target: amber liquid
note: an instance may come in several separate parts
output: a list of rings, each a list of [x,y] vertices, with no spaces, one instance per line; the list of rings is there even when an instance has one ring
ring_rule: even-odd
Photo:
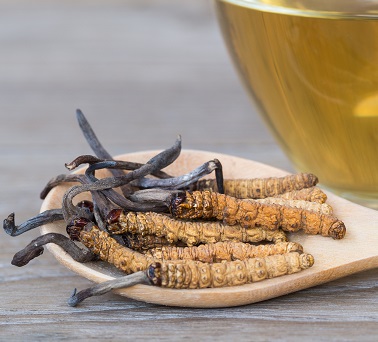
[[[335,17],[331,18],[316,16],[316,12],[283,14],[278,7],[276,12],[264,11],[263,5],[260,9],[244,6],[243,1],[236,2],[219,0],[215,3],[223,34],[236,66],[247,88],[259,110],[283,148],[299,171],[312,172],[318,176],[322,184],[347,197],[365,199],[373,207],[378,204],[378,18],[363,19]],[[271,5],[276,1],[265,1]]]

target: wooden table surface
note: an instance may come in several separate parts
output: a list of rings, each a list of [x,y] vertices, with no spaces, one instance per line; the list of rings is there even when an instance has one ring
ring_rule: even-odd
[[[105,146],[113,154],[165,148],[171,145],[178,133],[182,135],[184,148],[221,152],[256,160],[290,171],[291,165],[256,114],[239,82],[224,46],[215,18],[211,2],[202,0],[181,1],[165,0],[51,1],[3,0],[0,4],[0,150],[1,156],[0,209],[3,219],[11,212],[16,212],[16,221],[21,222],[38,213],[40,207],[39,192],[50,178],[66,171],[64,164],[78,155],[91,153],[76,123],[75,110],[81,107]],[[174,340],[181,338],[192,340],[301,340],[374,341],[378,336],[378,269],[350,276],[327,284],[267,301],[241,307],[214,309],[191,309],[166,307],[139,302],[112,294],[92,298],[77,308],[68,307],[66,301],[75,286],[81,289],[91,285],[89,281],[76,275],[62,266],[47,252],[21,269],[9,264],[13,255],[40,233],[36,230],[15,238],[2,233],[0,241],[0,340],[61,340],[96,339],[123,340],[127,339]]]

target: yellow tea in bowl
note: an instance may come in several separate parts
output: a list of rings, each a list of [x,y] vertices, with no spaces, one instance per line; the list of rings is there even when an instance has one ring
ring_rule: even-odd
[[[289,1],[281,0],[215,0],[216,11],[227,46],[244,83],[258,109],[282,147],[298,170],[317,174],[322,185],[347,198],[368,206],[378,208],[378,1],[350,0]]]

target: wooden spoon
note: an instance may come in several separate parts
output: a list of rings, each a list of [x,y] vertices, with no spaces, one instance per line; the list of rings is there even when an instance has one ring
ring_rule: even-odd
[[[129,288],[114,290],[117,294],[145,302],[173,306],[210,308],[235,306],[248,304],[280,296],[314,286],[358,272],[378,267],[378,211],[366,208],[350,202],[326,191],[328,198],[327,202],[334,208],[334,214],[345,223],[347,230],[345,238],[340,240],[319,236],[311,236],[300,233],[291,234],[288,239],[298,242],[303,245],[305,252],[312,254],[316,260],[314,266],[302,272],[241,286],[192,290],[180,290],[168,289],[145,285],[136,285]],[[207,161],[216,158],[222,162],[225,178],[242,178],[282,176],[288,172],[256,162],[227,155],[208,152],[184,150],[176,162],[165,170],[174,176],[185,173]],[[123,274],[111,265],[101,262],[94,262],[82,264],[75,261],[59,247],[49,243],[48,248],[58,261],[71,270],[97,283],[112,279]],[[41,211],[61,207],[62,196],[71,184],[66,184],[52,190],[42,205]],[[136,162],[145,162],[158,152],[150,151],[117,156],[116,158]],[[65,234],[65,225],[54,223],[41,227],[41,233],[58,232]],[[78,196],[77,200],[85,199],[87,195],[83,194]]]

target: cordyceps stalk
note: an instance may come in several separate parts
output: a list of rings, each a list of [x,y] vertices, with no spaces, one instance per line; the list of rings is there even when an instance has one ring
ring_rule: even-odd
[[[79,186],[74,186],[65,192],[62,202],[62,210],[65,221],[67,222],[71,221],[72,217],[77,216],[78,212],[72,202],[75,196],[86,191],[105,191],[109,190],[110,194],[109,198],[116,204],[122,207],[141,211],[160,210],[154,205],[135,203],[122,196],[117,196],[113,197],[112,189],[127,184],[133,180],[153,173],[164,168],[169,165],[178,158],[181,150],[181,136],[178,136],[173,146],[159,153],[153,157],[145,164],[139,168],[120,177],[112,177],[100,179],[90,184],[86,184]]]
[[[256,201],[248,200],[243,200],[209,191],[195,191],[191,192],[180,193],[172,198],[170,209],[173,217],[184,219],[206,219],[215,218],[222,221],[227,224],[232,225],[239,224],[243,227],[262,227],[265,229],[273,230],[281,228],[285,231],[294,232],[302,229],[306,234],[320,234],[324,236],[329,236],[335,239],[340,239],[345,236],[346,230],[344,223],[333,215],[319,214],[308,210],[271,204],[263,204]]]
[[[167,215],[150,212],[145,213],[135,212],[130,212],[126,213],[119,209],[114,209],[108,215],[107,220],[108,224],[107,229],[112,234],[121,234],[126,233],[139,234],[143,236],[152,235],[160,237],[165,237],[169,243],[175,243],[180,241],[189,246],[197,245],[201,243],[214,243],[224,241],[255,242],[266,241],[271,241],[275,243],[287,241],[285,233],[280,230],[273,231],[260,228],[245,228],[238,225],[226,225],[220,222],[210,221],[201,222],[197,221],[186,221],[174,219]]]
[[[256,199],[268,197],[273,197],[290,191],[313,187],[318,183],[318,178],[314,175],[310,173],[300,173],[298,174],[290,175],[282,177],[257,178],[251,179],[226,179],[223,181],[224,187],[224,193],[227,195],[242,199],[249,198]],[[214,179],[208,180],[199,180],[196,184],[192,186],[192,190],[202,190],[209,189],[217,191],[216,183]]]
[[[76,293],[76,289],[68,301],[69,306],[75,306],[87,298],[96,295],[100,295],[115,289],[129,287],[138,284],[150,284],[162,287],[178,289],[197,289],[215,287],[237,286],[260,281],[266,279],[292,274],[307,269],[313,265],[314,259],[312,255],[303,253],[292,252],[287,254],[267,256],[263,258],[252,258],[244,260],[233,261],[217,263],[204,263],[197,261],[186,260],[174,261],[159,261],[151,263],[145,271],[141,271],[130,275],[101,283]]]

